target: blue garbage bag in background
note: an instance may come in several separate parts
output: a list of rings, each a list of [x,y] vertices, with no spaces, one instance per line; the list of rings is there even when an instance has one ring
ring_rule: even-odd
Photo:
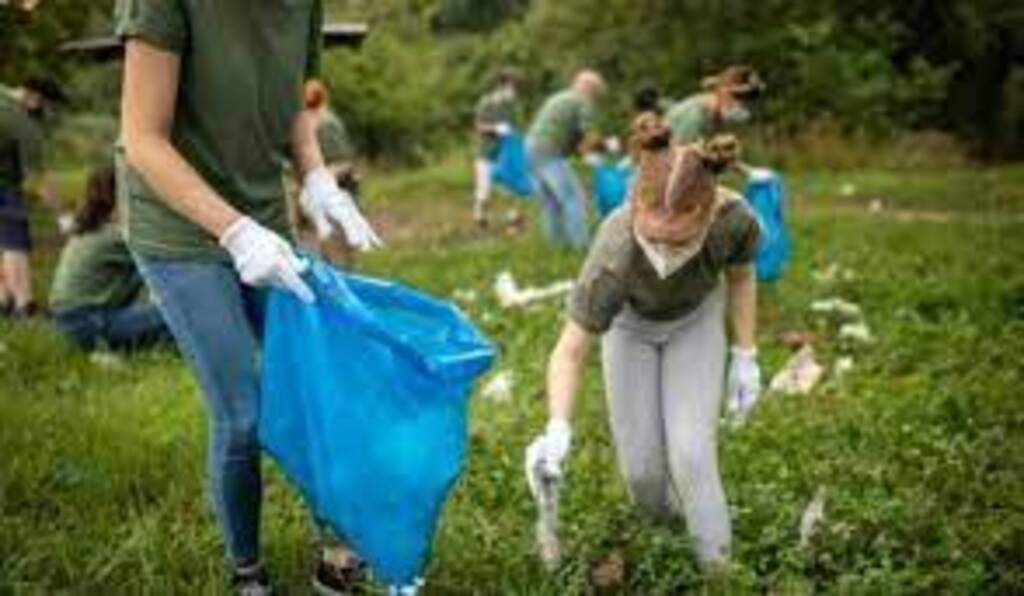
[[[534,185],[529,166],[529,162],[524,138],[519,132],[515,131],[498,138],[498,148],[492,171],[492,181],[506,190],[513,195],[520,198],[530,198],[534,193]]]
[[[759,176],[750,176],[744,191],[745,198],[752,208],[761,226],[761,242],[756,258],[756,271],[759,281],[775,281],[782,276],[791,258],[791,243],[785,220],[785,195],[780,176],[775,172],[761,171]]]
[[[592,181],[594,197],[599,215],[602,220],[625,202],[633,174],[632,168],[624,163],[613,163],[603,162],[600,164],[592,167]]]
[[[394,283],[343,274],[313,259],[305,277],[318,298],[311,306],[280,290],[270,292],[264,340],[260,437],[262,445],[305,498],[318,521],[329,526],[367,560],[378,576],[392,585],[410,585],[425,565],[437,520],[450,489],[461,473],[466,445],[466,409],[473,382],[491,366],[495,350],[456,308]]]

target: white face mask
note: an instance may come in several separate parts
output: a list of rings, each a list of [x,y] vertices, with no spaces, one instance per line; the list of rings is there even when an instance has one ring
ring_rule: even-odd
[[[751,112],[744,106],[738,104],[724,111],[722,115],[723,122],[733,125],[742,124],[750,120],[751,116]]]
[[[697,252],[690,246],[676,247],[660,243],[653,243],[645,239],[639,234],[635,234],[636,238],[648,261],[661,279],[666,279],[686,265]]]

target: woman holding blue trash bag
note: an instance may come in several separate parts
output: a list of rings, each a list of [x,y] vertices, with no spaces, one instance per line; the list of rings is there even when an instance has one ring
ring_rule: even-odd
[[[534,487],[539,479],[559,479],[571,444],[570,417],[593,336],[602,336],[603,365],[612,427],[620,468],[635,504],[658,520],[683,514],[699,561],[713,570],[727,563],[731,540],[730,520],[717,464],[716,437],[723,388],[730,414],[744,417],[759,396],[760,374],[756,359],[756,281],[751,264],[758,243],[759,227],[742,199],[717,185],[717,175],[736,161],[739,143],[730,136],[690,145],[670,145],[670,132],[654,114],[638,117],[631,143],[637,154],[637,171],[629,203],[608,218],[600,229],[569,300],[568,319],[550,359],[547,377],[550,417],[546,430],[527,449],[527,467]],[[732,349],[727,349],[726,317],[732,324]]]
[[[477,139],[477,148],[474,163],[474,172],[473,219],[478,226],[486,227],[487,223],[486,204],[490,197],[492,186],[492,173],[497,156],[500,138],[513,133],[517,107],[518,89],[520,78],[519,72],[511,68],[504,68],[499,74],[496,86],[481,98],[476,105],[474,120],[474,132]]]
[[[262,288],[280,287],[311,303],[316,298],[302,278],[303,265],[287,239],[288,222],[281,177],[284,159],[290,159],[304,186],[302,208],[317,225],[343,229],[350,243],[365,251],[381,243],[348,194],[341,190],[325,167],[317,141],[315,116],[302,108],[303,82],[318,76],[322,12],[320,0],[296,0],[255,5],[245,1],[183,2],[176,0],[118,0],[116,14],[117,34],[126,41],[122,103],[122,135],[128,168],[125,174],[124,225],[127,243],[203,393],[210,417],[209,472],[214,507],[223,532],[235,593],[256,596],[270,593],[269,581],[260,563],[259,534],[262,484],[257,429],[260,407],[259,361]],[[332,550],[316,570],[315,585],[321,593],[338,594],[350,590],[354,574],[353,554]]]

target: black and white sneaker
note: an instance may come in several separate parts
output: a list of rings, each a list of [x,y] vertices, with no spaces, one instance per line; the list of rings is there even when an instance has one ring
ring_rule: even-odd
[[[359,593],[367,578],[365,562],[357,558],[353,557],[345,566],[338,566],[321,559],[313,576],[312,581],[314,592],[319,596],[348,596]]]
[[[268,575],[262,566],[252,566],[252,567],[236,569],[233,574],[231,581],[232,593],[236,596],[272,596],[273,592]]]

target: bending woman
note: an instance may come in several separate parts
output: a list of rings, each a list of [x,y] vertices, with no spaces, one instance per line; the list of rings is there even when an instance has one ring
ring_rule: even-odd
[[[282,178],[283,163],[289,158],[305,189],[304,209],[311,220],[343,228],[351,245],[367,250],[378,243],[372,230],[326,168],[317,142],[315,114],[302,108],[303,83],[318,76],[322,12],[320,0],[256,3],[242,1],[118,0],[117,34],[126,40],[122,108],[122,129],[126,161],[126,240],[203,392],[210,420],[209,472],[214,505],[224,535],[236,593],[254,596],[269,593],[269,582],[260,565],[259,533],[262,484],[257,429],[260,407],[259,344],[264,288],[276,285],[309,302],[315,298],[300,276],[302,267],[287,238],[288,223]],[[321,593],[345,593],[351,586],[353,556],[324,557],[313,580]]]
[[[603,366],[612,427],[620,468],[635,504],[658,520],[683,513],[700,562],[711,567],[726,563],[730,551],[730,522],[717,463],[716,437],[727,358],[726,314],[732,323],[733,339],[728,390],[733,410],[744,411],[755,401],[760,385],[755,346],[756,281],[751,264],[759,238],[758,224],[741,199],[716,184],[716,175],[736,160],[738,145],[733,137],[720,137],[707,144],[669,146],[670,131],[652,113],[638,117],[631,142],[638,159],[638,171],[629,202],[603,223],[571,297],[567,322],[548,364],[549,420],[546,431],[528,448],[528,464],[559,476],[570,445],[570,417],[592,337],[602,336]]]

